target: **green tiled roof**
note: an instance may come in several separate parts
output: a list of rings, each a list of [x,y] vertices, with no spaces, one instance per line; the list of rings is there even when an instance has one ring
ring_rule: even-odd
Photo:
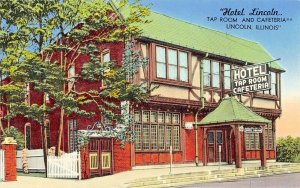
[[[272,122],[260,116],[251,110],[236,99],[233,97],[229,97],[231,98],[226,98],[221,102],[217,108],[202,119],[199,124],[202,125],[209,125],[222,123],[237,122],[246,122],[261,123],[266,124]]]
[[[218,31],[210,29],[190,23],[174,18],[158,13],[152,11],[147,19],[151,21],[150,23],[141,25],[142,30],[143,28],[143,33],[141,37],[152,39],[164,42],[171,44],[180,46],[202,52],[207,52],[213,54],[238,60],[246,62],[250,64],[255,64],[262,63],[274,60],[271,56],[259,43],[247,40],[237,37]],[[279,70],[284,71],[284,70],[277,61],[271,63],[271,67]],[[128,15],[128,10],[124,9],[119,11],[125,18],[127,13]]]

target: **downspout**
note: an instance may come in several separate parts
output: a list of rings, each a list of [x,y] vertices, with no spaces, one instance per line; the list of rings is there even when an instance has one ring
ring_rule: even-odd
[[[195,116],[195,162],[196,166],[199,166],[199,159],[198,152],[199,154],[198,147],[198,115],[201,110],[204,109],[205,106],[203,92],[204,94],[204,81],[203,68],[203,64],[202,60],[205,58],[207,58],[209,54],[207,52],[204,57],[200,60],[199,64],[200,82],[200,107],[196,113]]]

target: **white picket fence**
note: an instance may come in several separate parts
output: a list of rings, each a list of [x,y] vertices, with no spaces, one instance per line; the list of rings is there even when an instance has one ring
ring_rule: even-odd
[[[47,159],[47,176],[50,178],[68,178],[66,179],[76,178],[81,179],[81,171],[80,158],[80,154],[76,152],[72,152],[74,153],[68,153],[61,156],[48,156]]]
[[[5,164],[4,151],[2,150],[0,150],[0,181],[4,181],[5,179]]]

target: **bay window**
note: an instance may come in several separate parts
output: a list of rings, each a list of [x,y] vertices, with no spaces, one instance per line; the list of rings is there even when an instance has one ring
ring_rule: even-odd
[[[180,113],[174,113],[155,111],[136,111],[134,116],[135,118],[135,151],[165,151],[169,150],[170,146],[172,145],[173,150],[180,150]]]
[[[188,82],[188,53],[186,52],[181,51],[173,49],[157,46],[156,47],[156,77],[159,78],[184,82]]]

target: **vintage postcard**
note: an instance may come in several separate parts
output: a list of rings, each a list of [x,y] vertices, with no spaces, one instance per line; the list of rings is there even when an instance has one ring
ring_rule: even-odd
[[[300,99],[300,80],[300,0],[294,0],[222,0],[25,0],[0,0],[0,188],[49,188],[61,186],[74,188],[93,187],[127,187],[146,188],[169,187],[299,187],[300,169]]]

